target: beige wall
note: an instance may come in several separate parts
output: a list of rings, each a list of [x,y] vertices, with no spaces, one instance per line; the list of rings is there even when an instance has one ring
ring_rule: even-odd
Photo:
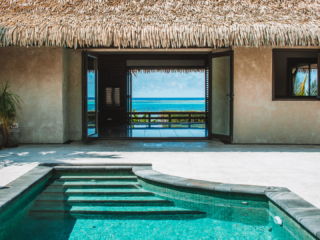
[[[21,129],[22,137],[21,141],[24,143],[63,143],[67,138],[65,131],[65,122],[67,118],[65,111],[65,102],[62,96],[66,88],[63,84],[66,83],[66,77],[63,73],[63,51],[61,47],[32,47],[28,48],[22,47],[6,47],[0,49],[0,81],[3,82],[10,78],[12,90],[22,98],[24,102],[22,105],[23,114],[19,112],[18,119]]]
[[[70,140],[82,140],[82,90],[81,92],[82,86],[82,82],[81,78],[82,70],[82,59],[81,50],[67,49],[68,57],[68,114],[68,132]]]
[[[22,143],[62,143],[68,140],[81,140],[82,134],[82,118],[81,85],[81,50],[65,49],[61,47],[37,47],[33,48],[15,47],[8,47],[4,48],[0,48],[0,82],[4,81],[9,78],[12,86],[12,91],[18,94],[23,100],[23,114],[19,112],[18,119],[22,134]]]
[[[18,116],[22,134],[22,142],[29,143],[61,143],[69,140],[81,140],[82,135],[81,50],[65,49],[58,47],[37,47],[33,48],[15,47],[0,48],[0,82],[10,78],[13,91],[21,96],[24,101],[23,110]],[[320,101],[272,101],[272,48],[240,48],[236,47],[234,51],[234,91],[235,95],[234,102],[234,143],[299,143],[320,144]]]
[[[64,129],[63,134],[63,142],[67,142],[65,141],[69,140],[68,121],[68,88],[69,68],[69,56],[67,51],[64,47],[62,50],[63,56],[63,61],[62,59],[63,66],[62,93],[62,101],[63,107],[62,105],[63,111],[63,125]]]
[[[234,143],[283,143],[320,144],[320,101],[272,101],[272,48],[234,48],[234,91],[235,95],[234,100]]]

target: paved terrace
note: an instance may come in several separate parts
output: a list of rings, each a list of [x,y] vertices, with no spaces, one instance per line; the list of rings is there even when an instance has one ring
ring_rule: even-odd
[[[95,141],[87,144],[77,141],[70,144],[23,144],[17,148],[0,150],[0,187],[4,186],[41,163],[148,163],[152,163],[154,170],[167,174],[188,178],[228,183],[286,187],[314,205],[320,209],[320,145],[315,146],[309,145],[226,145],[217,141],[204,141],[194,142],[190,141],[180,142],[145,141],[134,141]]]

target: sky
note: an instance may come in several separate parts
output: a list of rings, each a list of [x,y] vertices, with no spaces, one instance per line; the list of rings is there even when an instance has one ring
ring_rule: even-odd
[[[87,93],[89,98],[94,98],[95,96],[95,73],[94,71],[90,71],[87,76],[87,87],[88,91]]]
[[[180,72],[171,73],[155,72],[153,73],[136,73],[136,78],[133,74],[132,79],[132,98],[205,98],[205,73],[201,72],[179,73]]]
[[[136,78],[133,74],[132,79],[132,97],[135,98],[205,98],[205,72],[200,72],[178,73],[180,72],[172,73],[155,72],[153,73],[136,73]],[[92,99],[95,95],[94,86],[95,77],[94,76],[94,72],[88,73],[88,97]]]

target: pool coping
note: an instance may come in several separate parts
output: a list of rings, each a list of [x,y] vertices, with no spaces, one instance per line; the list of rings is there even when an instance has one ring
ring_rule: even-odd
[[[30,189],[45,178],[50,174],[53,168],[51,167],[42,166],[38,166],[16,179],[0,189],[0,213],[2,212],[12,203],[20,196]]]
[[[290,191],[289,189],[281,187],[262,186],[235,184],[229,184],[216,182],[212,182],[201,180],[189,179],[160,173],[152,169],[152,166],[140,167],[139,166],[131,168],[134,174],[143,179],[158,183],[160,183],[182,188],[199,189],[215,192],[219,192],[241,194],[263,195],[267,197],[267,199],[274,203],[282,210],[295,220],[317,239],[320,239],[320,210],[296,194]]]
[[[219,192],[239,194],[259,195],[264,196],[269,200],[274,203],[307,230],[311,234],[316,238],[320,240],[320,210],[314,206],[286,188],[269,186],[262,186],[235,184],[229,184],[217,182],[211,182],[202,180],[190,179],[160,173],[152,169],[152,164],[131,163],[85,164],[64,164],[42,163],[36,167],[10,183],[3,188],[0,188],[0,213],[2,212],[21,195],[27,191],[50,174],[52,170],[72,170],[76,171],[81,170],[115,170],[119,169],[124,170],[130,170],[140,178],[154,182],[165,184],[180,188],[184,188],[197,189],[215,192]]]

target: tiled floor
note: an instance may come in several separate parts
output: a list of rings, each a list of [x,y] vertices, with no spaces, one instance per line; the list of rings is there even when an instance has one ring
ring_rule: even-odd
[[[132,129],[132,137],[180,137],[206,137],[206,130],[204,129]]]
[[[207,137],[207,131],[204,123],[184,123],[178,124],[180,123],[170,124],[166,123],[160,124],[162,123],[158,123],[144,124],[139,123],[127,126],[125,125],[119,126],[115,126],[100,132],[100,137],[113,137],[111,138],[120,137],[127,137],[160,138],[172,138],[170,137],[179,138],[179,137],[186,138],[193,138],[191,137],[203,138]],[[88,136],[94,133],[96,129],[88,128]]]
[[[79,141],[68,144],[22,144],[19,148],[0,150],[0,186],[4,186],[31,169],[40,162],[65,163],[152,163],[155,170],[167,174],[190,178],[229,183],[287,187],[320,209],[320,146],[276,145],[226,145],[217,141],[140,141],[136,140],[106,141],[99,140],[85,144]]]

